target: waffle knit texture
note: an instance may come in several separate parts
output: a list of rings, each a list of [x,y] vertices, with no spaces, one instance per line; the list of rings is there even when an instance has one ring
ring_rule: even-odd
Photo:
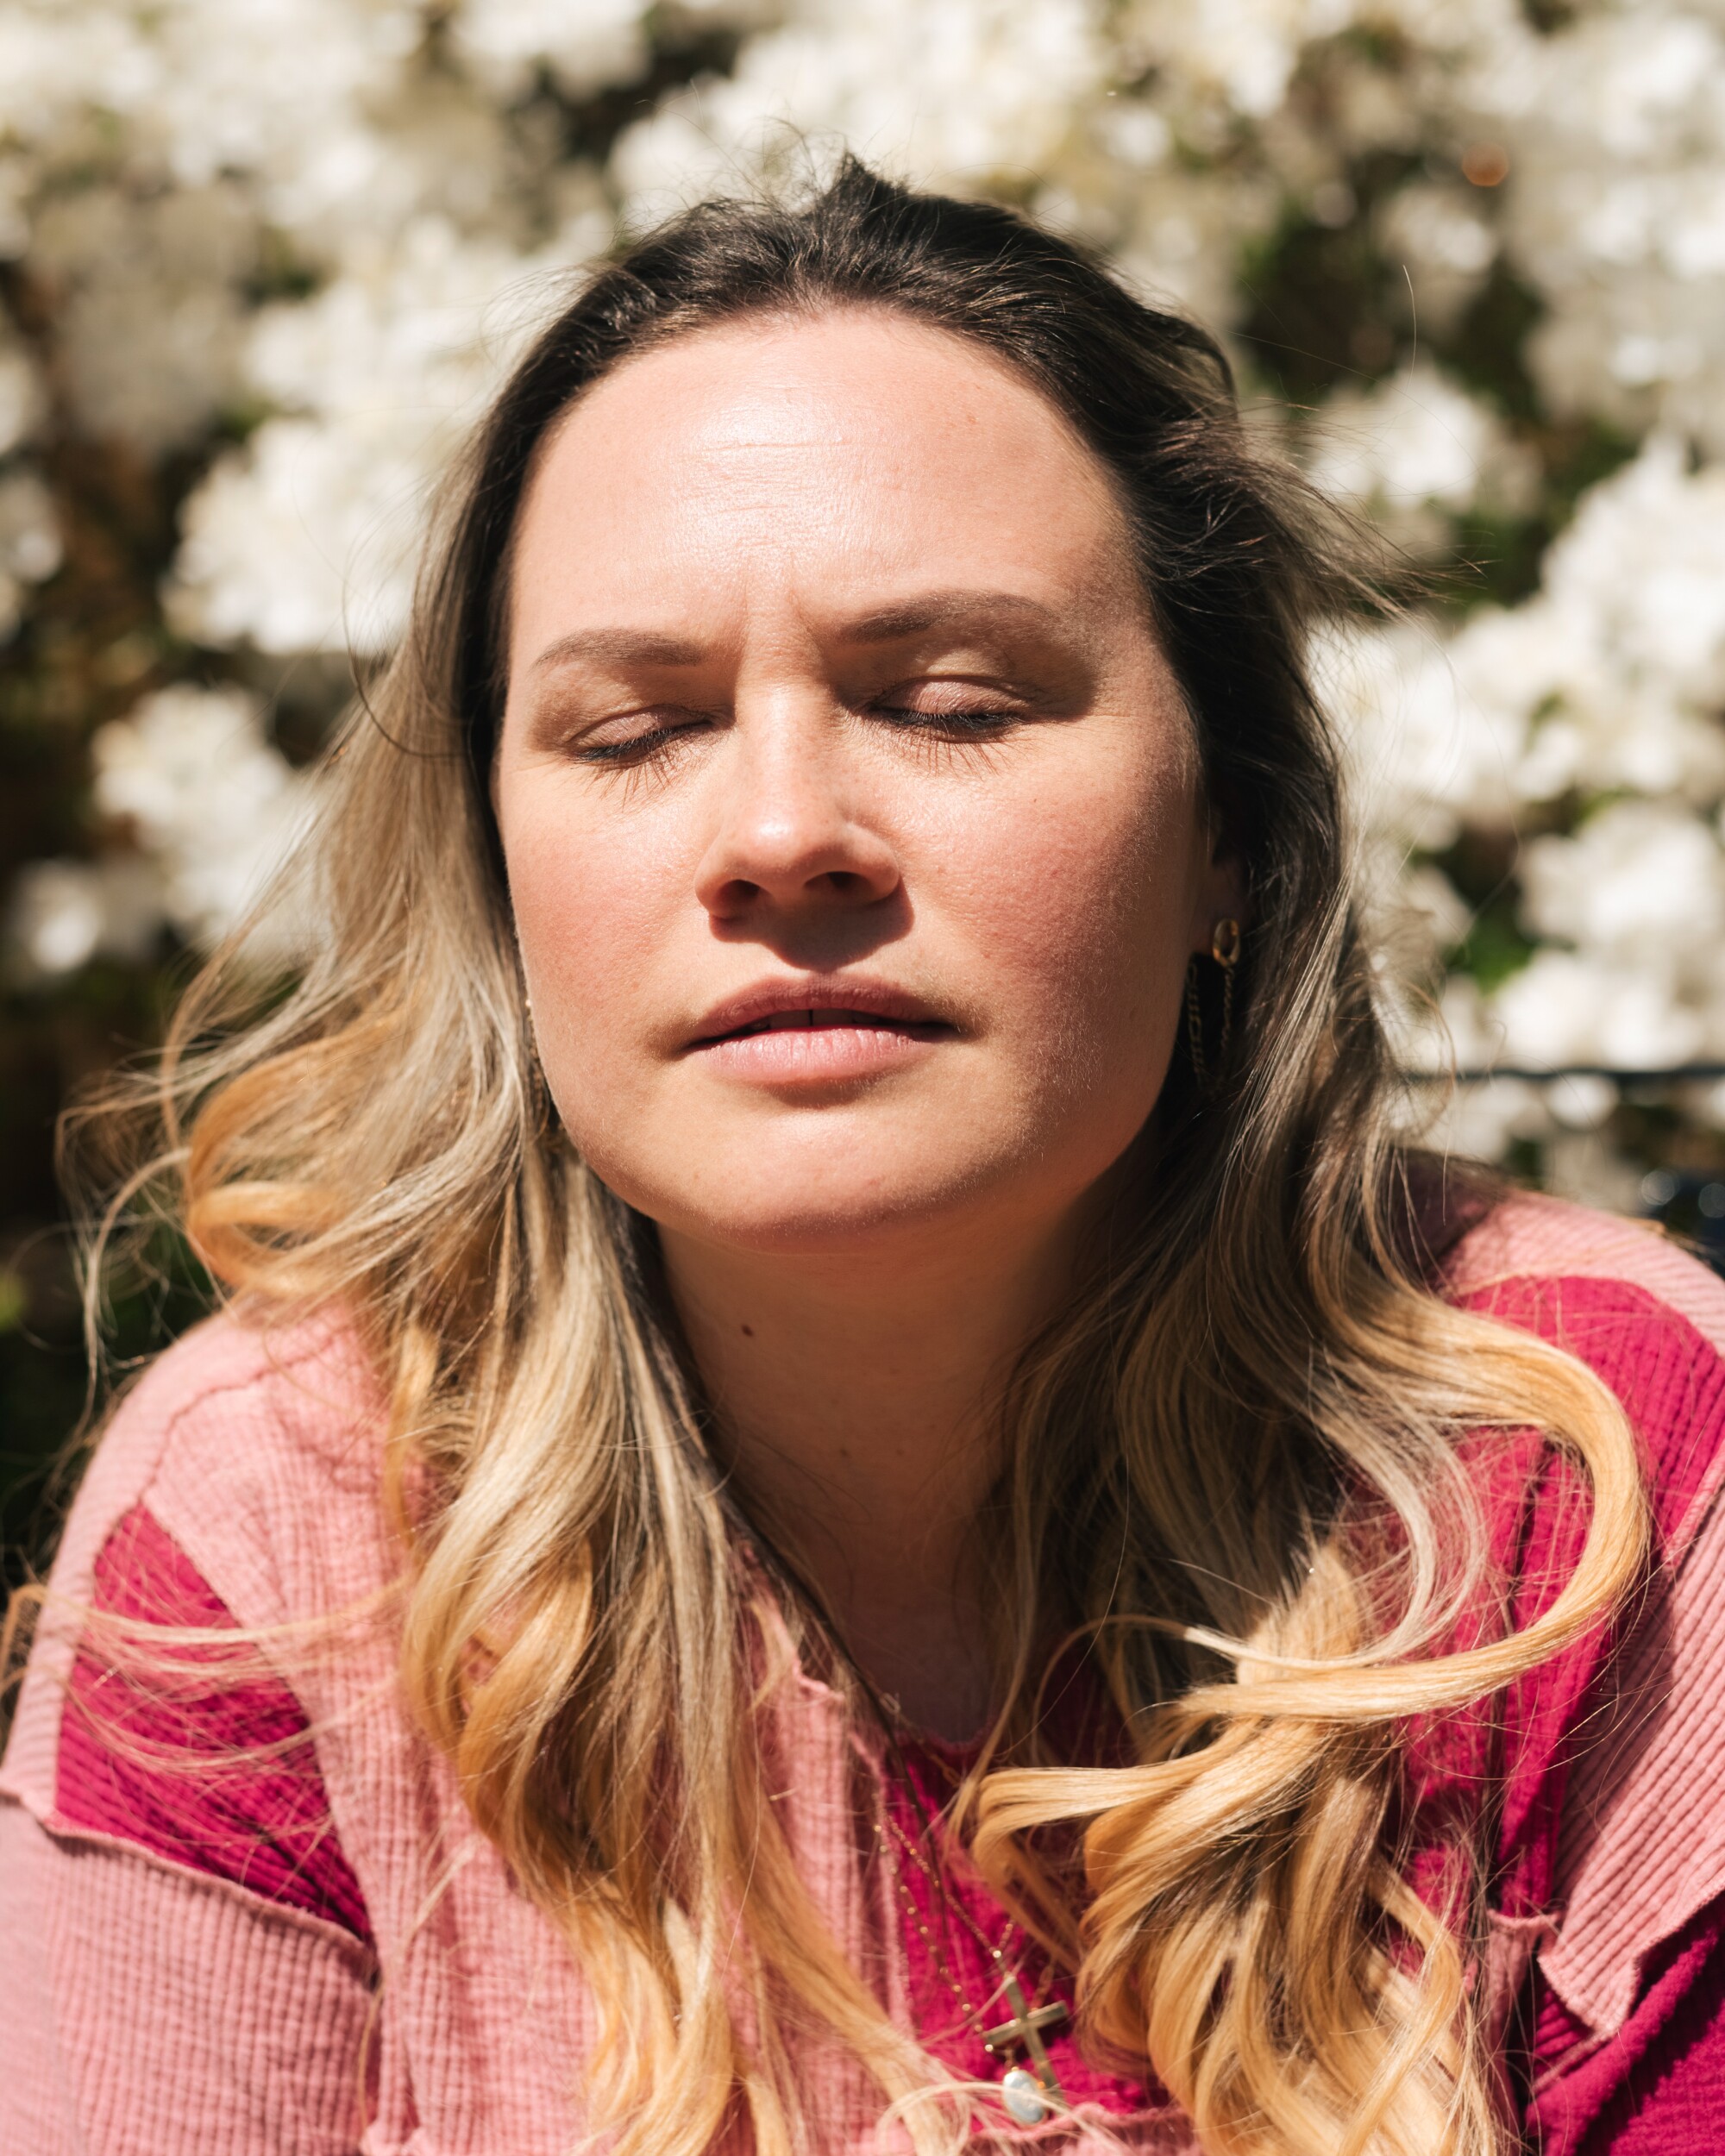
[[[129,1397],[99,1448],[68,1522],[0,1783],[0,2156],[262,2156],[325,2150],[376,2156],[561,2156],[580,2139],[594,2004],[560,1939],[516,1890],[398,1703],[386,1590],[399,1565],[378,1502],[383,1404],[350,1335],[331,1319],[271,1334],[223,1318],[172,1349]],[[1659,1533],[1655,1579],[1630,1616],[1535,1672],[1490,1708],[1421,1735],[1409,1755],[1409,1801],[1435,1848],[1444,1818],[1487,1801],[1498,1814],[1489,1999],[1531,2145],[1563,2156],[1672,2156],[1725,2143],[1725,1285],[1647,1232],[1541,1200],[1514,1200],[1471,1230],[1446,1259],[1445,1292],[1582,1355],[1623,1401],[1641,1441]],[[879,1750],[826,1687],[794,1670],[774,1715],[776,1777],[798,1865],[833,1932],[901,2026],[925,2024],[931,1978],[873,1843],[885,1796]],[[107,1764],[89,1674],[125,1709],[124,1670],[102,1670],[79,1633],[92,1601],[124,1609],[129,1583],[149,1582],[152,1613],[276,1630],[261,1670],[208,1665],[188,1679],[187,1711],[233,1745],[268,1750],[198,1783],[149,1756]],[[1572,1487],[1533,1438],[1493,1467],[1490,1526],[1522,1621],[1555,1590],[1581,1532]],[[1119,2086],[1006,2139],[1083,2155],[1191,2150],[1190,2131],[1156,2090]],[[807,2035],[797,2039],[824,2153],[902,2149],[856,2065]]]

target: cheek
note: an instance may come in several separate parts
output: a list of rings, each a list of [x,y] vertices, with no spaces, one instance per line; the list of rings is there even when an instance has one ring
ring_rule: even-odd
[[[580,818],[560,813],[555,801],[540,799],[508,821],[506,854],[511,906],[543,1057],[553,1086],[637,1030],[631,1023],[644,990],[643,956],[662,943],[673,877],[662,853],[618,844]]]
[[[997,849],[987,899],[979,876],[973,884],[979,958],[1007,991],[1032,1053],[1050,1061],[1066,1091],[1157,1089],[1176,1018],[1187,960],[1198,835],[1190,791],[1182,774],[1151,770],[1140,787],[1097,786],[1044,791],[1007,843]]]

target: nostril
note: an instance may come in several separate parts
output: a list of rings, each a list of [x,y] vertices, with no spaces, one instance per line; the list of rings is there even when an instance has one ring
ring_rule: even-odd
[[[879,834],[852,825],[833,831],[744,825],[718,831],[696,875],[696,889],[708,912],[729,915],[767,906],[854,908],[869,905],[889,893],[899,882],[899,870],[890,846]]]

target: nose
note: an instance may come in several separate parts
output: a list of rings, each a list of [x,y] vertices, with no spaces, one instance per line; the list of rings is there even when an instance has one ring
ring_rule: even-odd
[[[900,867],[891,843],[850,795],[843,742],[833,722],[806,709],[737,714],[721,780],[715,828],[697,873],[697,896],[714,920],[731,920],[759,910],[855,909],[889,897],[900,884]]]

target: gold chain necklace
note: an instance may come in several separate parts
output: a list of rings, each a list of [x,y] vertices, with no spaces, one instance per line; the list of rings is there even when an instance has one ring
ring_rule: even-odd
[[[1060,2000],[1043,2001],[1052,1971],[1045,1966],[1033,1996],[1027,2000],[1018,1972],[1001,1947],[989,1940],[963,1907],[947,1897],[943,1883],[916,1844],[886,1809],[883,1797],[875,1831],[905,1909],[970,2028],[995,2060],[1009,2060],[1015,2051],[1025,2050],[1032,2065],[1009,2065],[1000,2082],[1002,2101],[1009,2115],[1019,2124],[1036,2125],[1055,2104],[1070,2108],[1045,2046],[1042,2032],[1063,2025],[1070,2018],[1069,2009]],[[982,2014],[966,1997],[941,1945],[925,1921],[894,1852],[886,1828],[929,1883],[937,1900],[955,1913],[1000,1977],[987,2004],[1003,1997],[1010,2013],[998,2026],[984,2028]]]

